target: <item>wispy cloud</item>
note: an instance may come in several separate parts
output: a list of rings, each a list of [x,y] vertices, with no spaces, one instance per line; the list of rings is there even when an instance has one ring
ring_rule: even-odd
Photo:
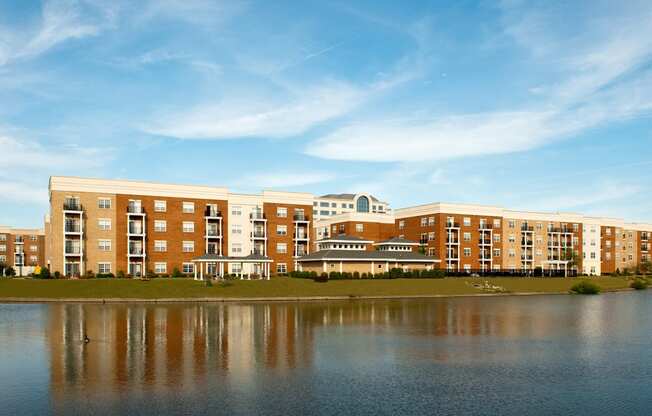
[[[308,144],[305,151],[309,155],[330,159],[376,161],[408,161],[439,160],[480,155],[508,153],[528,150],[575,135],[587,129],[635,117],[647,117],[652,109],[652,99],[647,92],[652,91],[652,72],[642,69],[644,63],[649,62],[652,51],[652,8],[649,4],[643,11],[636,10],[621,21],[628,23],[626,28],[606,26],[600,21],[592,22],[591,38],[581,37],[573,49],[562,43],[545,40],[546,25],[533,23],[532,13],[522,17],[531,24],[513,23],[507,32],[532,50],[536,57],[542,56],[559,67],[562,74],[557,81],[536,88],[539,101],[524,103],[520,109],[498,110],[473,114],[435,114],[417,119],[408,118],[403,121],[385,121],[388,117],[382,114],[345,125]]]

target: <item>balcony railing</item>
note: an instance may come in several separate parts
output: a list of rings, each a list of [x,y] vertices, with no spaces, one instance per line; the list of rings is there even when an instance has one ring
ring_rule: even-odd
[[[294,214],[293,219],[294,217],[294,221],[308,221],[308,216],[307,216],[304,214]]]
[[[427,238],[425,239],[420,239],[419,242],[421,245],[426,245],[428,243],[428,239]]]
[[[144,209],[142,206],[138,205],[128,205],[127,210],[128,213],[133,214],[142,214],[144,213]]]
[[[254,231],[251,233],[251,237],[254,238],[264,238],[265,236],[265,235],[264,231]]]
[[[130,234],[140,235],[144,234],[144,228],[140,225],[130,224],[128,228]]]
[[[143,253],[143,248],[141,247],[135,247],[131,246],[133,247],[129,247],[129,251],[128,251],[130,255],[142,255]]]
[[[533,244],[533,240],[529,240],[523,239],[521,241],[521,245],[524,246],[532,246]]]
[[[533,256],[531,255],[521,255],[521,259],[524,260],[530,261],[533,260]]]
[[[214,209],[210,207],[206,207],[205,211],[204,213],[205,217],[222,217],[222,214],[220,210]]]
[[[21,236],[16,236],[14,241],[16,242],[14,243],[23,243],[24,241],[23,237]]]
[[[447,238],[446,241],[446,243],[451,244],[457,244],[459,243],[459,239],[455,238]]]
[[[305,233],[300,232],[298,233],[294,233],[294,238],[297,239],[306,239],[308,238],[308,234],[304,232]]]
[[[492,224],[486,223],[488,224],[480,224],[478,229],[481,230],[491,230],[493,228],[493,224]]]
[[[522,225],[521,227],[521,231],[530,232],[534,231],[534,227],[532,226],[526,225]]]
[[[483,245],[491,245],[491,239],[487,238],[483,239],[479,239],[478,241],[478,244]]]
[[[63,205],[63,210],[70,211],[82,211],[82,206],[78,201],[74,200],[68,200],[70,201],[65,201]]]
[[[78,246],[66,246],[65,249],[65,254],[80,254],[81,252],[81,248]]]
[[[79,233],[81,231],[81,227],[80,224],[66,224],[65,227],[65,232],[75,233]]]
[[[455,222],[447,222],[446,224],[446,228],[459,228],[459,223]]]
[[[217,237],[221,236],[219,230],[217,229],[207,229],[206,232],[206,236],[211,237]]]
[[[250,219],[255,220],[262,220],[266,218],[265,214],[262,212],[254,212],[250,213]]]

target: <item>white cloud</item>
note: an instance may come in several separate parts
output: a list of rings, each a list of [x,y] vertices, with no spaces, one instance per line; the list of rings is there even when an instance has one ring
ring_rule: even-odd
[[[241,186],[250,186],[253,182],[257,187],[274,188],[283,188],[294,187],[319,183],[328,182],[336,179],[336,175],[331,173],[323,172],[273,172],[271,173],[260,173],[248,175],[237,183]]]
[[[0,200],[17,202],[38,204],[47,206],[48,196],[47,186],[43,186],[43,184],[37,185],[14,180],[10,181],[4,180],[0,180]]]
[[[17,168],[23,169],[34,169],[38,170],[59,169],[63,167],[69,167],[75,169],[82,169],[100,166],[111,157],[111,153],[105,149],[101,149],[90,147],[68,146],[44,146],[36,142],[25,140],[20,140],[0,133],[0,148],[2,152],[3,159],[0,165],[0,172],[13,170]]]
[[[581,191],[560,195],[557,189],[545,195],[539,199],[531,200],[528,208],[540,210],[550,210],[550,211],[574,209],[592,207],[599,212],[599,204],[611,201],[622,201],[629,197],[639,194],[643,189],[639,184],[626,183],[618,181],[609,180],[583,185]]]
[[[113,17],[104,6],[100,8],[90,2],[67,0],[51,0],[44,2],[39,23],[36,27],[11,29],[7,28],[0,28],[0,34],[4,41],[0,41],[0,65],[4,65],[15,61],[32,58],[44,53],[58,45],[70,40],[83,38],[96,35],[109,23]]]
[[[344,82],[328,81],[317,87],[301,89],[297,88],[288,99],[283,100],[272,97],[254,97],[246,100],[237,98],[225,99],[221,103],[202,105],[182,114],[170,114],[163,117],[161,121],[146,126],[142,129],[151,134],[188,139],[223,139],[247,137],[259,137],[276,138],[297,135],[319,123],[344,114],[357,106],[364,97],[364,91]]]
[[[319,138],[306,146],[305,153],[328,159],[376,161],[414,161],[437,160],[483,155],[499,154],[529,150],[557,140],[568,138],[587,129],[635,117],[648,116],[652,108],[652,73],[641,68],[652,57],[652,8],[648,6],[639,16],[634,12],[618,20],[627,26],[602,25],[598,19],[589,23],[591,37],[582,36],[566,43],[546,37],[546,26],[537,14],[525,14],[524,20],[513,24],[508,32],[522,44],[530,48],[536,57],[534,64],[543,65],[547,63],[536,61],[540,56],[553,65],[552,72],[561,72],[561,76],[554,82],[529,88],[538,95],[538,101],[527,103],[517,110],[499,110],[476,114],[462,114],[434,115],[416,120],[385,121],[389,118],[380,116],[346,125]]]

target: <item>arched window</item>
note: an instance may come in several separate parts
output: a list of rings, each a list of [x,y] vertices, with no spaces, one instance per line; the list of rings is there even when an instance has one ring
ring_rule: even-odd
[[[369,199],[365,196],[360,196],[357,201],[357,212],[369,212]]]

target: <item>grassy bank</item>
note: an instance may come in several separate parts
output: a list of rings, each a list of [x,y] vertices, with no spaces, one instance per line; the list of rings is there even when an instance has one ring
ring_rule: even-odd
[[[356,280],[330,281],[326,283],[317,283],[307,279],[275,278],[269,281],[231,281],[225,284],[215,284],[211,287],[206,287],[204,283],[187,279],[155,279],[148,281],[124,279],[46,280],[0,279],[0,298],[97,298],[101,299],[120,298],[155,299],[166,298],[245,298],[268,297],[363,296],[469,295],[487,293],[472,285],[484,282],[486,279],[457,278],[435,279]],[[493,278],[488,282],[492,285],[499,286],[512,293],[554,293],[567,292],[573,284],[577,283],[580,279],[548,278],[543,279]],[[630,283],[625,278],[602,277],[590,279],[601,287],[603,292],[627,288]]]

